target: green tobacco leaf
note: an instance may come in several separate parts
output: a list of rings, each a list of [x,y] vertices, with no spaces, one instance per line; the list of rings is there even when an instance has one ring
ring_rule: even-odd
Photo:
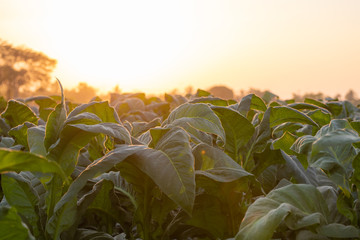
[[[14,142],[23,146],[27,149],[28,145],[28,140],[27,133],[28,129],[35,126],[34,124],[29,122],[25,122],[25,123],[13,128],[8,132],[9,136],[12,136],[16,141]]]
[[[310,112],[306,114],[317,123],[320,125],[318,126],[323,126],[330,123],[331,119],[331,114],[323,111],[319,109],[318,110],[310,111]]]
[[[95,240],[99,239],[104,240],[113,240],[114,238],[109,234],[104,232],[100,232],[95,230],[82,228],[78,228],[80,229],[77,229],[76,234],[74,239],[81,240]],[[122,240],[121,238],[118,240]],[[123,239],[125,240],[125,238]]]
[[[165,92],[165,101],[169,103],[170,103],[170,110],[171,110],[177,107],[182,104],[186,103],[188,100],[188,99],[180,95],[174,95],[166,94]]]
[[[202,218],[195,219],[194,217],[189,221],[212,233],[214,238],[219,238],[224,239],[225,233],[227,237],[234,236],[237,232],[239,228],[245,208],[241,204],[244,200],[244,193],[249,191],[250,183],[254,178],[252,174],[247,172],[239,166],[237,168],[221,167],[205,170],[207,171],[197,170],[196,173],[196,184],[198,188],[203,189],[208,196],[209,202],[216,200],[210,208],[211,209],[215,210],[214,214],[221,208],[221,215],[209,217],[209,220],[215,217],[221,218],[225,216],[225,226],[219,228],[213,225],[205,226],[201,223]],[[203,215],[207,215],[209,213],[202,213],[198,210],[208,211],[207,209],[201,208],[195,210],[195,213]],[[216,232],[213,231],[218,228]],[[206,206],[210,206],[207,203]]]
[[[39,237],[40,231],[38,227],[38,223],[39,219],[38,213],[39,209],[38,210],[39,197],[36,191],[32,187],[30,182],[18,174],[12,173],[2,174],[1,180],[1,184],[6,200],[10,205],[16,209],[20,216],[22,216],[29,224],[35,237]]]
[[[50,113],[53,111],[57,104],[56,100],[51,97],[47,96],[35,96],[37,97],[32,97],[25,99],[25,102],[35,101],[35,102],[39,107],[39,114],[40,118],[46,122]]]
[[[7,122],[10,126],[12,128],[16,126],[20,125],[26,122],[26,121],[35,124],[37,124],[38,120],[38,118],[34,112],[25,104],[21,102],[14,100],[9,100],[7,106],[5,110],[1,115],[2,118],[6,119]]]
[[[327,109],[327,108],[322,107],[309,103],[295,103],[287,105],[288,107],[299,110],[321,110],[325,113],[330,114],[330,113]]]
[[[36,127],[33,127],[27,130],[27,135],[28,139],[27,139],[29,150],[32,153],[37,154],[42,156],[46,156],[46,150],[44,144],[45,133],[45,129],[44,126],[40,126]]]
[[[229,105],[227,100],[224,100],[220,98],[212,97],[202,97],[190,101],[189,103],[207,103],[216,106],[227,106]]]
[[[15,141],[13,138],[9,137],[2,137],[0,143],[0,148],[10,148],[14,145]]]
[[[22,240],[35,239],[31,234],[29,230],[26,226],[22,221],[15,208],[11,207],[12,208],[6,207],[0,207],[0,239],[13,240],[11,239]]]
[[[357,238],[359,237],[360,233],[359,229],[358,229],[353,226],[347,226],[340,224],[334,223],[330,223],[332,224],[325,225],[320,227],[319,229],[319,233],[324,236],[332,238],[338,238],[342,239]]]
[[[296,131],[304,127],[303,126],[303,125],[299,123],[296,123],[288,122],[279,125],[275,127],[273,131],[273,135],[275,135],[280,132],[285,133],[283,132],[287,132],[286,131],[293,134],[296,134]]]
[[[156,146],[158,150],[139,145],[120,145],[102,158],[95,161],[87,167],[71,185],[66,193],[56,205],[54,209],[54,214],[48,223],[47,230],[52,236],[59,234],[65,229],[73,224],[75,220],[64,219],[63,216],[68,212],[74,212],[73,201],[77,196],[79,192],[86,184],[88,179],[90,179],[108,171],[125,160],[127,163],[135,166],[150,177],[166,195],[190,213],[192,208],[195,196],[194,163],[189,144],[188,137],[183,129],[175,128],[161,139]]]
[[[68,177],[74,170],[76,164],[80,149],[84,147],[85,145],[89,143],[92,138],[97,135],[96,133],[88,132],[78,128],[72,126],[66,125],[63,129],[60,136],[58,141],[49,148],[47,158],[58,163],[64,171]]]
[[[297,138],[297,139],[291,147],[291,151],[292,150],[300,154],[304,154],[306,155],[310,152],[312,148],[312,144],[317,138],[313,136],[309,135],[304,135],[304,136]]]
[[[59,80],[58,81],[61,91],[61,103],[56,106],[54,111],[49,115],[46,125],[46,133],[44,141],[44,145],[46,150],[48,151],[50,146],[54,144],[58,139],[61,131],[62,131],[63,126],[66,119],[67,115],[63,90],[62,86]]]
[[[353,170],[352,163],[356,156],[356,150],[352,144],[360,142],[360,138],[357,132],[353,130],[348,121],[344,120],[336,119],[329,124],[324,126],[313,136],[306,135],[297,139],[292,147],[292,149],[298,153],[309,155],[307,159],[310,166],[323,169],[334,182],[342,187],[344,191],[350,192],[349,177]]]
[[[65,179],[65,175],[60,166],[56,162],[50,161],[43,157],[32,153],[13,150],[7,149],[0,149],[0,173],[11,171],[17,171],[15,172],[24,171],[29,171],[47,173],[54,173],[58,174]]]
[[[71,117],[67,118],[65,122],[65,124],[84,124],[91,125],[96,124],[102,122],[102,120],[95,114],[87,112],[83,112]]]
[[[350,124],[352,128],[358,132],[359,135],[360,133],[360,121],[358,120],[356,121],[351,121]]]
[[[107,122],[93,125],[79,124],[67,124],[63,129],[60,135],[59,139],[49,150],[47,157],[59,163],[64,170],[67,175],[70,175],[73,171],[75,167],[80,149],[90,142],[93,137],[99,134],[104,134],[124,141],[127,143],[131,143],[130,137],[128,131],[122,126],[118,124],[114,123]]]
[[[185,222],[187,224],[199,228],[203,229],[207,231],[211,234],[214,239],[216,238],[221,239],[225,239],[226,230],[227,224],[227,216],[224,215],[221,203],[217,198],[203,194],[197,197],[195,203],[194,210],[191,218]]]
[[[347,116],[344,116],[343,107],[343,106],[342,102],[337,102],[333,101],[335,102],[330,102],[326,103],[326,105],[329,110],[332,114],[334,118],[343,118]]]
[[[255,129],[251,123],[247,119],[237,112],[229,108],[223,107],[212,107],[212,110],[216,113],[220,120],[225,131],[226,137],[225,151],[237,162],[240,163],[241,160],[239,155],[240,153],[240,149],[246,145],[254,133]]]
[[[194,203],[195,195],[195,183],[194,162],[194,158],[192,154],[188,136],[184,130],[180,128],[173,128],[162,137],[157,143],[154,150],[150,149],[147,151],[140,151],[133,156],[131,162],[133,164],[151,178],[166,195],[190,214]]]
[[[264,101],[259,97],[254,94],[249,94],[241,99],[241,102],[239,103],[238,110],[242,115],[246,116],[249,111],[252,110],[258,110],[264,112],[267,110],[267,107]]]
[[[222,167],[237,168],[241,167],[240,166],[240,165],[234,161],[234,160],[221,150],[217,148],[210,146],[207,144],[198,144],[193,150],[193,154],[195,158],[195,169],[198,170],[205,170]]]
[[[55,101],[52,97],[46,96],[37,96],[33,97],[30,97],[25,99],[26,104],[28,102],[35,101],[36,103],[39,107],[48,108],[53,108],[57,105],[56,100]]]
[[[0,134],[3,136],[8,136],[8,132],[11,128],[9,124],[7,124],[5,119],[1,117],[0,118]]]
[[[131,144],[131,138],[129,133],[125,127],[121,125],[114,123],[108,122],[104,122],[106,123],[101,123],[93,125],[79,124],[69,124],[68,126],[74,127],[82,130],[86,132],[101,134],[99,133],[104,134],[115,138],[116,139],[124,141],[127,144]]]
[[[225,142],[226,139],[225,132],[221,124],[221,122],[215,113],[211,109],[208,105],[201,103],[193,104],[185,103],[172,111],[163,125],[170,124],[175,125],[175,126],[184,122],[199,130],[209,133],[216,134]]]
[[[150,129],[151,142],[149,143],[149,147],[154,148],[160,140],[166,133],[170,131],[170,129],[158,128],[152,128],[154,129]]]
[[[76,205],[78,193],[86,184],[88,180],[108,171],[131,155],[139,151],[142,151],[147,148],[144,146],[135,146],[121,145],[114,150],[110,152],[102,158],[95,161],[86,168],[72,183],[69,187],[67,191],[56,204],[54,208],[54,213],[51,217],[47,223],[46,230],[51,236],[55,239],[66,229],[72,226],[75,222],[77,213],[77,209]],[[71,214],[69,219],[67,213]]]
[[[105,221],[114,225],[118,222],[121,223],[121,214],[125,214],[117,206],[119,200],[114,193],[114,185],[111,181],[102,179],[96,182],[96,183],[90,191],[83,195],[77,204],[77,208],[76,221],[67,232],[67,238],[76,239],[78,239],[78,235],[74,238],[74,233],[78,234],[78,226],[82,221],[86,221],[83,216],[86,216],[86,212],[89,211],[95,213],[97,218],[97,222],[101,222]],[[102,224],[100,223],[97,225],[97,229],[100,229]]]
[[[190,135],[191,141],[192,142],[196,144],[205,143],[211,145],[215,144],[214,143],[214,138],[212,135],[197,129],[193,127],[188,123],[185,121],[181,121],[183,122],[177,122],[177,127],[181,127],[182,128]]]
[[[271,137],[270,116],[271,111],[267,110],[264,114],[262,119],[259,125],[256,126],[255,131],[254,137],[253,138],[252,136],[250,149],[249,149],[243,165],[244,168],[247,169],[249,162],[253,152],[260,152],[264,151],[268,141]]]
[[[276,229],[281,225],[289,230],[312,229],[316,228],[317,234],[324,236],[322,230],[335,225],[329,221],[329,210],[323,197],[319,191],[312,185],[297,184],[295,185],[291,184],[289,185],[272,191],[265,197],[258,199],[249,207],[236,238],[244,240],[251,239],[271,239]],[[348,227],[349,232],[345,235],[352,237],[358,237],[358,230],[354,227]],[[339,235],[329,233],[328,237],[335,237]],[[340,224],[338,229],[343,229],[346,227]]]
[[[224,167],[220,167],[212,169],[209,169],[205,171],[199,170],[196,171],[196,180],[200,187],[208,186],[210,185],[209,180],[216,182],[223,183],[227,183],[235,181],[245,177],[253,177],[253,174],[250,173],[246,171],[239,166],[240,167],[234,168]],[[218,189],[214,190],[217,191]]]
[[[207,91],[201,89],[197,89],[197,91],[195,95],[195,96],[200,97],[207,97],[211,95],[211,93]]]
[[[294,154],[294,152],[292,149],[291,151],[291,147],[294,143],[296,141],[297,137],[290,133],[289,132],[285,132],[282,136],[274,141],[273,141],[272,145],[274,150],[279,149],[283,150],[285,152],[290,155]]]
[[[304,103],[312,104],[313,105],[329,110],[328,106],[322,102],[314,99],[306,98],[304,99]]]
[[[336,209],[344,216],[351,221],[352,224],[356,226],[358,222],[358,213],[355,211],[357,210],[353,208],[354,200],[350,194],[350,196],[346,196],[344,192],[340,192],[336,202]]]
[[[92,190],[85,195],[79,200],[78,205],[85,210],[100,210],[106,217],[110,217],[114,220],[118,220],[121,214],[119,210],[115,211],[114,210],[116,207],[116,202],[113,200],[117,198],[114,193],[114,185],[112,181],[102,179],[94,185]],[[82,217],[85,212],[78,216]],[[81,205],[88,205],[86,207]]]
[[[111,107],[107,101],[104,101],[100,102],[91,102],[87,104],[83,104],[77,107],[71,112],[69,113],[68,118],[74,117],[75,116],[81,113],[86,112],[92,113],[98,116],[102,121],[103,122],[107,122],[120,123],[119,117],[113,107]]]
[[[286,162],[285,161],[282,155],[281,150],[273,150],[270,148],[271,144],[268,144],[264,151],[260,153],[254,153],[255,168],[251,171],[254,175],[258,176],[259,175],[268,167],[272,165],[280,164],[284,164]]]
[[[360,189],[360,153],[358,153],[354,159],[352,165],[352,166],[354,170],[353,174],[352,179],[351,179],[353,183],[357,186],[358,189]]]
[[[132,125],[131,134],[133,137],[137,137],[144,133],[145,132],[153,128],[157,127],[161,125],[161,122],[159,118],[155,118],[155,119],[149,122],[133,122]]]
[[[273,98],[278,98],[278,97],[277,95],[272,93],[273,92],[266,91],[265,92],[262,97],[262,99],[267,103],[271,103],[269,102],[275,99]]]
[[[295,109],[289,108],[291,107],[282,106],[280,107],[271,107],[266,111],[270,111],[270,120],[269,118],[270,123],[270,127],[273,127],[286,122],[293,122],[312,125],[316,127],[319,127],[317,123],[315,122],[309,117],[303,113]]]

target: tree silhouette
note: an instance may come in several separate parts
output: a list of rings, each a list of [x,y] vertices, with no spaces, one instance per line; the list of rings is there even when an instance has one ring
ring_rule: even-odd
[[[72,101],[80,103],[83,102],[87,102],[97,95],[97,89],[91,86],[84,82],[80,82],[77,87],[74,88],[70,90],[66,89],[64,91],[66,97]]]
[[[225,99],[233,99],[234,97],[233,90],[230,89],[230,88],[223,86],[212,86],[208,91],[213,95],[216,97],[222,98]]]
[[[54,59],[50,58],[44,54],[22,46],[20,47],[15,47],[5,41],[0,39],[0,85],[6,88],[6,97],[9,99],[18,97],[19,91],[20,88],[26,86],[34,86],[47,84],[50,80],[50,75],[58,62]]]

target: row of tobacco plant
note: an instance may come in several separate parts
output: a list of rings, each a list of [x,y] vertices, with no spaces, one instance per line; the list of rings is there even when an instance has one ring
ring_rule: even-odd
[[[253,94],[247,95],[239,101],[225,100],[213,97],[205,91],[199,90],[195,95],[186,97],[166,94],[165,100],[140,93],[118,95],[110,104],[97,98],[87,104],[76,104],[65,100],[64,96],[58,97],[43,96],[5,102],[0,119],[0,171],[1,175],[0,202],[0,239],[8,239],[183,239],[355,239],[359,237],[360,141],[360,109],[349,102],[334,99],[324,100],[306,99],[300,102],[273,100],[271,94],[261,98]]]

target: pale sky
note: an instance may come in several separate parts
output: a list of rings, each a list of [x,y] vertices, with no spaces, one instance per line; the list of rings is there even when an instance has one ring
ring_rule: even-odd
[[[168,92],[175,88],[182,90],[191,85],[195,88],[206,89],[214,85],[223,85],[233,88],[236,94],[241,89],[247,90],[251,87],[262,90],[270,90],[283,98],[290,98],[293,92],[300,94],[321,92],[333,96],[338,93],[343,95],[351,88],[360,95],[360,0],[233,0],[173,1],[67,0],[0,0],[0,38],[16,45],[23,45],[45,53],[50,57],[59,60],[55,74],[62,82],[65,87],[74,87],[80,82],[85,82],[104,91],[108,91],[117,84],[124,91],[142,91],[156,93]]]

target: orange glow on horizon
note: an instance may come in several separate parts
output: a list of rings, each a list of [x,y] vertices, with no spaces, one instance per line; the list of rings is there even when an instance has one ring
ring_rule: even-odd
[[[360,60],[360,13],[360,1],[350,0],[345,3],[333,0],[312,1],[308,0],[291,2],[284,0],[268,1],[264,0],[246,1],[163,1],[104,1],[36,0],[32,1],[20,0],[5,0],[0,9],[0,31],[3,39],[18,45],[25,45],[58,60],[58,65],[55,74],[67,88],[73,88],[81,81],[107,92],[117,84],[123,92],[138,91],[157,93],[168,92],[175,88],[182,90],[189,86],[206,89],[214,85],[223,85],[233,88],[236,94],[241,89],[256,88],[262,90],[268,89],[284,98],[291,97],[291,93],[322,92],[333,96],[338,93],[344,94],[350,89],[358,90],[360,78],[359,64]]]

